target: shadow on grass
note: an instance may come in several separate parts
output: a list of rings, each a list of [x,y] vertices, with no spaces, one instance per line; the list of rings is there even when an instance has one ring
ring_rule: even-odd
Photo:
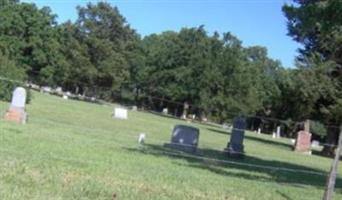
[[[245,134],[245,137],[246,139],[258,142],[270,145],[273,145],[289,149],[291,149],[294,147],[290,144],[288,144],[280,142],[264,139],[263,138],[250,136]],[[220,130],[211,128],[207,128],[209,131],[221,134],[227,135],[231,135],[231,133],[227,131]]]
[[[153,155],[159,157],[166,157],[178,160],[184,160],[188,163],[181,162],[177,162],[178,165],[186,166],[209,171],[216,174],[228,177],[232,177],[249,180],[272,182],[276,182],[279,184],[290,185],[294,185],[297,187],[313,186],[321,189],[325,186],[326,178],[325,172],[316,169],[282,161],[268,160],[263,159],[246,155],[244,159],[238,160],[229,158],[221,151],[210,149],[199,149],[199,154],[196,154],[194,158],[192,153],[190,154],[171,149],[158,145],[146,144],[145,146],[139,149],[133,148],[126,148],[126,150],[149,155]],[[336,183],[336,187],[342,187],[342,181],[339,177]],[[286,171],[278,168],[287,168],[295,171]],[[308,171],[314,173],[305,173],[299,171]],[[265,168],[261,166],[272,167],[272,168]],[[220,160],[230,162],[221,162]],[[314,174],[316,173],[322,173],[320,174]],[[204,159],[209,158],[211,159]]]
[[[278,190],[276,190],[277,193],[285,199],[287,200],[291,200],[293,199],[289,197],[289,196],[282,192]]]

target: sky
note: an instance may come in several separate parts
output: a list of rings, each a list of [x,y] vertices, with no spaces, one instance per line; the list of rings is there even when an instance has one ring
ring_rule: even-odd
[[[230,32],[242,40],[245,47],[258,45],[267,47],[269,56],[274,59],[280,60],[284,67],[294,67],[294,60],[300,45],[287,36],[286,18],[282,12],[281,8],[284,3],[290,3],[290,0],[107,0],[110,4],[119,8],[119,10],[133,29],[137,30],[140,35],[145,36],[154,33],[159,33],[169,30],[179,31],[183,27],[197,27],[203,24],[210,35],[215,31],[221,33]],[[61,23],[68,20],[75,21],[77,17],[76,5],[84,6],[89,2],[97,3],[97,0],[22,0],[22,2],[33,2],[39,7],[46,6],[50,7],[53,13],[58,15],[57,21]]]

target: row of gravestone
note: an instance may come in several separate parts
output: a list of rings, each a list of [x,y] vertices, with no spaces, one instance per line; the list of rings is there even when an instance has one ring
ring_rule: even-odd
[[[27,122],[28,114],[27,114],[25,109],[27,94],[25,89],[21,87],[17,87],[13,92],[11,103],[9,108],[4,116],[5,120],[10,121],[16,122],[21,124],[25,124]],[[122,119],[126,119],[128,118],[127,114],[127,110],[123,108],[115,108],[113,113],[113,117]]]
[[[199,140],[199,133],[200,135],[199,129],[194,127],[183,125],[176,125],[173,130],[171,138],[171,142],[163,145],[166,147],[171,148],[196,154]],[[233,129],[231,136],[230,141],[224,151],[229,156],[238,158],[242,158],[244,154],[244,147],[243,142],[244,136],[244,132],[246,125],[245,118],[241,117],[234,118]]]
[[[176,125],[173,130],[171,138],[171,142],[163,145],[166,147],[171,148],[192,153],[196,153],[198,145],[199,139],[199,129],[194,127],[182,125]],[[243,142],[245,133],[246,123],[245,118],[241,117],[236,117],[233,122],[233,126],[231,136],[226,148],[224,150],[225,154],[231,157],[238,158],[244,158],[244,147]],[[309,125],[307,123],[303,131],[298,132],[297,139],[294,147],[294,151],[311,154],[311,134],[308,129]]]
[[[171,143],[165,144],[166,147],[174,148],[191,152],[196,152],[198,144],[199,136],[199,129],[189,126],[181,125],[177,125],[174,129],[172,134]],[[19,87],[14,90],[10,107],[7,111],[5,115],[5,120],[12,121],[19,123],[25,124],[27,120],[27,114],[25,110],[26,98],[26,91],[23,87]],[[225,151],[229,155],[235,157],[243,157],[244,149],[243,141],[244,139],[244,131],[246,127],[246,120],[242,117],[236,117],[233,122],[233,127],[230,140]],[[294,149],[299,152],[310,153],[311,143],[311,134],[309,128],[309,121],[306,121],[304,130],[299,132],[297,138]],[[113,118],[127,119],[127,110],[123,108],[115,108],[113,114]]]

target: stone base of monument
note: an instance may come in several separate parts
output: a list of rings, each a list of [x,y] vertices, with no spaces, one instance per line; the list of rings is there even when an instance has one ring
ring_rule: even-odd
[[[20,108],[15,108],[11,107],[6,113],[4,117],[5,120],[8,121],[15,122],[21,124],[25,124],[27,121],[27,114],[24,109]]]
[[[229,157],[233,158],[237,158],[241,159],[244,158],[244,146],[242,145],[235,144],[229,143],[228,144],[227,148],[224,149],[224,153]]]
[[[184,145],[176,143],[166,143],[165,142],[164,147],[173,149],[189,153],[196,153],[197,151],[197,146],[188,145]]]
[[[294,151],[306,154],[311,155],[311,138],[312,134],[306,131],[299,131],[297,137],[294,148]]]

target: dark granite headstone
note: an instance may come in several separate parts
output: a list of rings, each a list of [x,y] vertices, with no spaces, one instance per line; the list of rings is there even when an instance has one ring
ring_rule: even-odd
[[[176,125],[173,130],[171,139],[171,143],[167,143],[163,145],[166,147],[173,148],[179,150],[193,153],[196,152],[198,144],[199,134],[199,129],[194,127],[183,125]]]
[[[225,149],[225,152],[231,157],[241,158],[243,157],[244,149],[243,141],[244,139],[244,131],[246,127],[246,122],[245,118],[241,117],[236,117],[235,119],[234,117],[233,128],[230,139],[230,141]]]

